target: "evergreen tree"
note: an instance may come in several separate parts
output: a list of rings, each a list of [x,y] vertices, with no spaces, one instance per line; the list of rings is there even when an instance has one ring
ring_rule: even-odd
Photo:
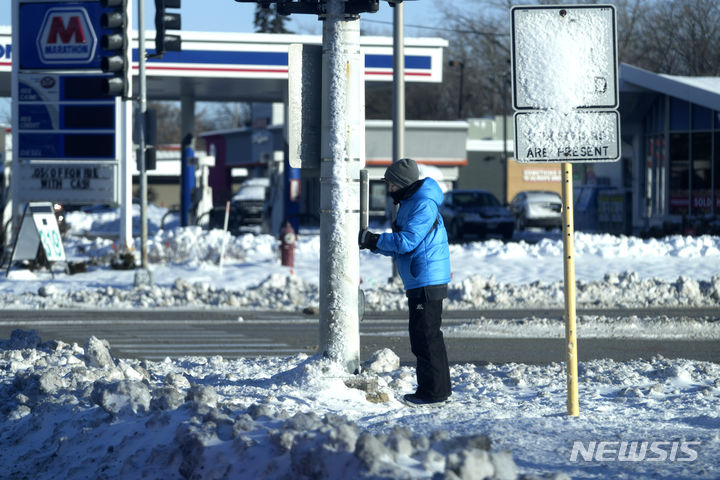
[[[287,29],[286,23],[289,17],[277,14],[277,4],[274,3],[264,7],[259,3],[256,7],[254,22],[255,30],[256,33],[294,33]]]

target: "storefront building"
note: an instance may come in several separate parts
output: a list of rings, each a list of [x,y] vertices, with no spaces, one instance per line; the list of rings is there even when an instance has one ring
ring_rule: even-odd
[[[633,230],[637,233],[661,234],[676,233],[696,234],[707,233],[720,233],[720,102],[720,77],[683,77],[656,74],[627,65],[622,65],[620,71],[620,106],[623,140],[632,146]]]

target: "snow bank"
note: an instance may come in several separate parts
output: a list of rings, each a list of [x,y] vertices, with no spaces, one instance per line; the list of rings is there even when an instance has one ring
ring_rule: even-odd
[[[257,284],[239,290],[218,287],[207,281],[190,281],[178,277],[170,286],[99,286],[76,289],[70,284],[60,288],[47,284],[48,280],[34,292],[17,293],[0,293],[0,304],[7,308],[20,309],[73,308],[202,307],[289,311],[299,312],[307,308],[317,308],[320,300],[317,285],[293,274],[273,273]],[[673,283],[655,279],[640,279],[635,272],[617,275],[607,275],[604,281],[590,282],[577,282],[577,307],[639,308],[654,307],[704,307],[716,305],[720,302],[720,274],[707,281],[697,281],[682,275]],[[508,284],[497,282],[494,277],[474,276],[450,285],[449,297],[444,306],[449,310],[563,308],[563,282],[520,284]],[[367,311],[389,311],[406,309],[407,300],[400,282],[389,282],[384,285],[365,289]],[[18,280],[25,277],[10,277]]]
[[[116,253],[116,245],[109,239],[70,236],[64,240],[70,261],[87,263],[87,272],[71,275],[14,269],[8,278],[0,277],[0,305],[11,308],[59,308],[208,307],[296,311],[318,306],[320,238],[316,235],[300,235],[296,249],[294,270],[280,265],[277,240],[272,236],[247,234],[234,237],[219,230],[205,231],[198,227],[158,230],[148,240],[148,257],[155,281],[153,286],[134,288],[134,271],[111,270],[109,266]],[[647,239],[601,234],[576,233],[575,244],[578,307],[688,307],[717,305],[720,299],[720,237],[690,237],[674,236],[661,239]],[[541,235],[530,232],[516,242],[493,240],[451,245],[452,281],[447,309],[561,308],[563,304],[562,245],[558,234]],[[400,281],[388,281],[392,265],[386,257],[361,251],[360,264],[361,288],[365,291],[368,311],[405,310],[406,301]],[[227,243],[223,270],[218,267],[223,241]],[[107,214],[82,215],[97,219]]]
[[[516,466],[507,452],[489,452],[490,440],[482,435],[452,438],[443,432],[429,436],[398,425],[385,433],[371,431],[337,412],[341,405],[386,411],[398,408],[398,403],[374,407],[368,394],[345,386],[346,375],[336,363],[302,355],[285,359],[227,362],[220,357],[185,359],[160,363],[114,360],[106,342],[90,337],[85,349],[55,341],[42,344],[36,333],[15,331],[0,351],[0,398],[2,402],[0,477],[7,478],[195,478],[355,478],[366,475],[375,478],[429,477],[436,472],[461,475],[469,468],[480,468],[502,478],[516,478]]]
[[[348,375],[328,360],[304,355],[227,361],[220,357],[189,357],[158,362],[115,359],[107,342],[90,337],[84,348],[55,341],[43,342],[35,332],[14,331],[9,340],[0,341],[0,478],[164,478],[434,478],[568,478],[654,477],[665,478],[717,478],[720,449],[718,405],[720,398],[720,365],[703,362],[657,358],[620,363],[605,359],[580,364],[580,418],[565,418],[565,379],[562,365],[458,365],[451,368],[454,395],[444,408],[415,409],[404,406],[396,399],[415,388],[414,368],[394,366],[392,351],[379,352],[372,360],[378,370],[363,377],[374,388],[367,392],[348,387]],[[694,461],[662,461],[604,462],[571,460],[575,441],[638,441],[689,442],[698,456]]]

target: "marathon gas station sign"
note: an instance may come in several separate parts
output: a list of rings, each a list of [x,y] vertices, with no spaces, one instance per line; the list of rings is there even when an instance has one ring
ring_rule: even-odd
[[[99,39],[102,33],[100,18],[105,9],[97,1],[67,1],[43,2],[28,0],[13,0],[13,118],[17,119],[13,130],[15,163],[14,168],[14,198],[20,202],[44,200],[71,203],[118,203],[120,149],[121,100],[103,93]]]

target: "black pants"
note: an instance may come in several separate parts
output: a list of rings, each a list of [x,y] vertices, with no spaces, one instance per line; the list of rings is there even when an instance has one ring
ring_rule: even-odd
[[[408,290],[409,320],[409,333],[412,353],[417,357],[417,365],[416,369],[418,388],[416,393],[420,396],[432,400],[443,400],[451,395],[451,386],[448,360],[442,332],[441,331],[442,299],[432,299],[432,292],[428,296],[423,288]]]

